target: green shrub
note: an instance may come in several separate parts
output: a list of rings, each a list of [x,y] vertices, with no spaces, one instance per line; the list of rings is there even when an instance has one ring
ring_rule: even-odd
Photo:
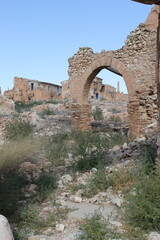
[[[128,192],[133,186],[133,185],[135,182],[135,173],[136,171],[132,168],[128,169],[122,169],[118,171],[114,171],[113,173],[108,175],[108,173],[103,169],[98,170],[89,180],[87,185],[84,186],[84,193],[83,195],[88,198],[92,197],[95,195],[99,192],[102,192],[106,191],[111,186],[114,191],[118,191],[120,190],[124,192]]]
[[[2,175],[1,173],[0,178],[0,210],[1,214],[3,214],[8,217],[10,216],[17,211],[19,205],[18,201],[21,200],[22,196],[22,187],[24,187],[26,185],[27,181],[24,176],[18,174],[14,172],[9,172]]]
[[[109,224],[100,212],[96,212],[93,214],[85,218],[83,223],[80,226],[81,233],[78,237],[79,240],[107,240],[119,238],[119,236],[115,231],[110,228]]]
[[[32,124],[27,120],[20,118],[15,118],[13,121],[7,124],[6,125],[5,130],[6,138],[9,140],[20,140],[29,136],[33,133],[34,125]]]
[[[35,101],[27,103],[26,103],[22,101],[16,101],[15,104],[15,110],[20,113],[21,112],[26,111],[35,106],[42,105],[48,103],[56,104],[59,102],[55,100],[48,100],[46,101]]]
[[[109,145],[109,140],[107,137],[103,138],[101,138],[99,134],[90,132],[86,132],[74,131],[72,134],[72,138],[73,138],[75,142],[73,151],[73,155],[77,157],[78,157],[79,161],[76,164],[76,170],[83,171],[87,171],[94,167],[96,167],[109,164],[111,159],[107,158],[106,150],[108,149]]]
[[[113,115],[107,120],[111,121],[109,122],[118,123],[122,122],[121,118],[119,116]]]
[[[48,158],[51,162],[53,166],[57,166],[63,164],[64,162],[64,158],[67,156],[68,152],[67,145],[67,141],[69,137],[67,133],[62,133],[55,135],[51,137],[46,147],[46,153]]]
[[[55,226],[55,218],[54,214],[50,214],[46,217],[40,217],[39,214],[38,206],[36,204],[32,204],[32,203],[22,207],[19,211],[19,222],[18,227],[15,233],[16,239],[19,240],[24,240],[28,239],[30,233],[37,235],[36,234],[42,233],[42,231],[46,228]]]
[[[45,103],[57,104],[61,101],[53,100],[49,100],[45,101]]]
[[[103,120],[104,118],[103,119],[103,114],[102,110],[98,107],[96,107],[96,108],[93,112],[92,114],[95,120]]]
[[[43,118],[46,116],[55,115],[56,114],[55,111],[48,109],[47,109],[43,110],[43,111],[39,113],[39,116]]]
[[[33,182],[38,186],[38,192],[36,196],[35,197],[36,202],[37,200],[41,202],[44,200],[47,195],[55,189],[57,185],[56,182],[57,178],[56,180],[56,174],[53,172],[43,172],[38,179]]]
[[[145,146],[141,146],[140,144],[139,150],[141,153],[140,158],[139,160],[143,168],[143,172],[144,170],[146,174],[150,174],[155,168],[156,163],[157,151],[157,146],[153,144],[150,145]]]
[[[116,145],[123,145],[125,142],[128,143],[130,142],[130,138],[126,135],[120,132],[117,132],[110,137],[109,146],[111,148],[115,146]]]
[[[15,104],[15,109],[18,113],[22,112],[22,111],[25,107],[25,103],[21,101],[16,101]]]
[[[46,230],[48,230],[48,228],[53,228],[51,229],[55,230],[56,223],[63,219],[66,219],[67,213],[71,210],[67,208],[59,208],[54,205],[53,211],[46,214],[40,216],[39,205],[31,203],[19,209],[19,222],[16,230],[15,233],[16,240],[26,240],[31,235],[39,235],[39,234],[43,235],[43,231]]]
[[[111,108],[113,109],[109,109],[108,111],[114,113],[114,114],[121,113],[121,112],[122,111],[115,108]]]
[[[150,174],[149,176],[144,174],[140,177],[138,182],[135,186],[135,194],[130,194],[128,201],[129,201],[128,205],[127,205],[125,213],[128,223],[132,225],[134,227],[139,227],[144,230],[155,231],[160,231],[160,207],[159,209],[160,203],[160,172],[159,170],[155,172]]]
[[[107,190],[109,186],[109,181],[108,183],[106,172],[103,170],[98,170],[95,174],[89,181],[87,185],[86,185],[84,189],[84,193],[83,195],[88,198],[92,197],[98,193],[99,192],[105,191]]]

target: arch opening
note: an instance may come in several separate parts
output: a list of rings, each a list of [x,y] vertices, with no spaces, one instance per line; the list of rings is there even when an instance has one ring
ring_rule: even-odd
[[[74,126],[80,128],[81,130],[85,130],[90,129],[89,123],[91,120],[91,110],[89,109],[88,98],[90,88],[94,78],[104,69],[123,77],[127,89],[128,95],[128,102],[127,106],[128,118],[129,131],[136,136],[139,136],[142,131],[142,125],[144,129],[144,127],[147,123],[146,121],[142,121],[140,117],[140,98],[139,94],[136,90],[135,78],[134,73],[132,70],[125,66],[123,62],[116,58],[111,57],[102,55],[102,56],[98,55],[98,57],[94,59],[88,67],[81,73],[82,69],[77,76],[72,77],[70,82],[71,90],[71,96],[74,102],[78,106],[74,106],[74,116],[73,118]],[[97,97],[98,99],[98,94]]]
[[[102,120],[107,123],[112,122],[112,124],[117,123],[122,124],[127,126],[128,118],[127,103],[128,105],[128,93],[126,85],[122,76],[119,72],[114,69],[106,67],[99,72],[92,81],[90,87],[88,94],[88,102],[91,104],[92,114],[94,116],[94,120]]]
[[[112,86],[116,88],[117,88],[116,83],[117,85],[116,81],[117,79],[117,82],[121,83],[123,91],[121,91],[125,94],[129,94],[130,89],[129,85],[125,80],[123,76],[117,69],[112,67],[113,66],[101,66],[96,69],[90,74],[86,80],[83,90],[83,96],[82,94],[83,103],[87,103],[88,101],[88,97],[91,86],[95,78],[100,78],[104,81],[110,78],[112,79],[108,81],[107,80],[107,84]],[[105,82],[102,83],[105,84]],[[117,90],[119,91],[118,88]],[[105,75],[104,73],[105,71]]]

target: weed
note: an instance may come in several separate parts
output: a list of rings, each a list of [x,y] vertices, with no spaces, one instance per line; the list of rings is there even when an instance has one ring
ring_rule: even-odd
[[[123,228],[124,232],[123,233],[124,239],[135,240],[147,240],[146,234],[147,233],[138,227],[136,228],[126,224],[124,224]]]
[[[98,107],[97,106],[95,110],[94,110],[92,114],[95,120],[103,120],[103,114],[102,110]]]
[[[140,157],[139,161],[140,159],[140,164],[142,164],[143,170],[146,174],[150,174],[150,172],[152,172],[155,168],[157,153],[157,146],[152,144],[151,145],[145,146],[140,146],[139,152],[140,150],[141,154]]]
[[[103,138],[103,140],[98,134],[89,132],[81,132],[77,131],[72,133],[72,137],[74,140],[75,141],[74,150],[73,154],[79,158],[78,162],[76,164],[76,170],[82,171],[86,171],[92,169],[90,168],[96,167],[110,163],[109,159],[107,159],[106,150],[106,148],[107,150],[109,145],[109,141],[107,138]]]
[[[122,122],[121,118],[119,116],[114,115],[110,116],[110,118],[108,120],[109,122],[118,123]]]
[[[15,110],[19,113],[23,111],[21,110],[25,108],[25,103],[21,101],[15,101]]]
[[[50,227],[54,231],[56,224],[59,221],[66,218],[67,214],[70,210],[71,209],[65,208],[54,208],[54,212],[45,214],[42,216],[40,216],[39,211],[39,206],[36,204],[30,203],[32,204],[27,205],[20,209],[19,208],[19,213],[20,217],[18,226],[15,232],[16,239],[19,240],[24,240],[28,239],[29,235],[32,234],[42,234],[42,232]]]
[[[72,132],[71,137],[75,142],[74,146],[73,155],[75,156],[79,159],[76,164],[76,170],[83,171],[87,171],[94,167],[101,168],[102,166],[111,164],[111,159],[107,156],[107,152],[109,148],[111,148],[116,145],[122,145],[123,143],[128,141],[127,137],[124,135],[119,133],[114,135],[109,138],[106,136],[101,137],[98,133],[86,132],[85,132],[76,131]]]
[[[112,187],[113,190],[116,191],[120,190],[124,192],[125,193],[130,191],[134,183],[135,173],[135,172],[132,168],[130,169],[122,169],[118,171],[113,172],[112,174],[108,174],[104,169],[99,169],[89,180],[87,185],[83,187],[84,191],[83,195],[88,198],[92,197],[98,193],[98,192],[105,191],[110,187]]]
[[[126,136],[126,135],[119,132],[120,133],[115,133],[115,134],[111,136],[109,143],[110,144],[110,148],[114,147],[116,145],[122,145],[126,142],[127,144],[130,140],[131,139]]]
[[[60,133],[60,134],[52,136],[46,147],[46,153],[48,158],[52,163],[53,166],[57,166],[62,164],[64,163],[64,159],[67,155],[67,145],[66,140],[68,140],[68,134],[66,133]]]
[[[45,118],[45,116],[55,115],[56,114],[55,111],[48,109],[46,109],[41,112],[39,114],[40,117]]]
[[[52,192],[56,187],[56,174],[52,172],[43,172],[38,179],[33,182],[38,186],[38,194],[35,196],[34,201],[36,200],[37,201],[42,202],[50,192]]]
[[[21,112],[26,111],[35,106],[36,106],[48,103],[56,104],[59,102],[55,100],[48,100],[46,101],[35,101],[27,103],[20,101],[16,101],[15,104],[15,110],[20,113]]]
[[[95,174],[89,181],[87,185],[86,185],[84,189],[84,193],[83,195],[88,198],[92,197],[97,194],[97,193],[101,191],[105,191],[107,190],[109,186],[109,182],[107,180],[107,176],[105,171],[103,170],[98,170]]]
[[[50,215],[46,217],[48,218],[43,217],[43,218],[39,216],[38,206],[35,204],[30,204],[26,206],[25,206],[19,210],[20,217],[19,222],[18,228],[16,232],[17,239],[24,240],[28,239],[28,237],[30,233],[37,234],[41,232],[47,227],[54,227],[55,225],[55,220],[54,215]]]
[[[114,114],[121,113],[121,110],[119,110],[116,108],[111,108],[113,109],[109,109],[108,111],[114,113]]]
[[[160,231],[160,207],[159,209],[160,201],[160,183],[159,185],[160,177],[160,172],[158,169],[157,171],[153,173],[153,172],[149,175],[144,175],[144,174],[140,177],[138,182],[135,186],[135,194],[130,194],[129,198],[129,202],[127,206],[126,207],[126,218],[129,224],[134,227],[139,227],[144,230],[159,231]]]
[[[20,140],[25,138],[29,136],[33,133],[34,125],[32,124],[27,120],[20,118],[15,118],[13,121],[7,124],[6,123],[5,132],[7,140]]]
[[[115,231],[110,228],[109,224],[100,212],[95,212],[95,213],[85,218],[83,223],[80,226],[81,233],[78,237],[79,240],[108,240],[114,238],[118,238],[119,236]]]

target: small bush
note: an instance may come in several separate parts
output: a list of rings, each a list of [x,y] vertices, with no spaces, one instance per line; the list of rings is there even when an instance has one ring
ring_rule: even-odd
[[[109,109],[108,111],[114,113],[114,114],[121,113],[121,112],[122,111],[115,108],[111,108],[113,109]]]
[[[152,144],[151,145],[145,146],[140,146],[139,152],[140,151],[141,153],[140,158],[139,160],[143,168],[143,172],[144,170],[146,174],[150,174],[155,168],[156,163],[157,151],[157,146]]]
[[[126,213],[125,211],[126,218],[129,224],[130,224],[134,227],[139,227],[144,230],[155,231],[160,231],[160,207],[159,209],[160,203],[160,171],[158,170],[153,175],[153,173],[148,176],[149,175],[142,175],[135,187],[135,194],[130,194],[129,198],[129,202],[126,208]]]
[[[109,139],[105,138],[101,138],[98,134],[90,132],[86,132],[74,131],[72,134],[72,138],[73,138],[75,142],[73,154],[79,159],[77,163],[76,164],[76,170],[83,171],[87,171],[94,167],[99,167],[102,165],[106,165],[110,163],[110,159],[108,158],[107,157],[106,150],[108,149],[109,145]]]
[[[55,115],[56,114],[55,111],[48,109],[47,109],[43,110],[43,111],[39,113],[39,116],[43,118],[46,116]]]
[[[61,101],[53,100],[49,100],[45,101],[45,103],[57,104]]]
[[[48,103],[54,104],[58,104],[58,101],[54,100],[49,100],[45,101],[35,101],[27,103],[25,103],[21,101],[16,101],[15,104],[15,110],[20,113],[24,111],[26,111],[35,106],[42,105]]]
[[[7,124],[6,125],[5,130],[6,138],[9,140],[20,140],[29,136],[33,133],[34,125],[32,124],[27,120],[19,118],[15,118],[13,121]]]
[[[120,132],[118,132],[114,134],[111,136],[109,143],[111,149],[113,147],[116,145],[123,145],[125,142],[128,143],[130,142],[130,138],[124,134]]]
[[[25,108],[25,103],[21,101],[16,101],[15,104],[15,110],[19,113],[20,113],[23,111],[21,110]]]
[[[64,162],[64,158],[67,156],[68,152],[66,140],[68,140],[68,136],[69,137],[67,133],[61,133],[56,135],[55,135],[51,137],[49,142],[48,143],[46,147],[46,153],[48,158],[52,163],[53,166],[57,166],[63,164]]]
[[[105,219],[100,212],[96,212],[93,214],[85,218],[83,223],[80,226],[81,233],[78,237],[79,240],[107,240],[119,238],[118,234],[113,230],[111,230],[111,229],[108,222]]]
[[[41,202],[44,200],[47,195],[55,189],[57,185],[56,182],[56,174],[52,172],[43,172],[37,180],[33,182],[38,186],[38,194],[35,196],[35,200],[37,200]]]
[[[118,116],[113,115],[107,120],[114,123],[118,123],[122,122],[121,118]]]
[[[35,106],[44,104],[44,101],[36,101],[28,103],[27,103],[20,101],[16,101],[15,104],[15,110],[20,113],[21,112],[29,110],[30,108]]]
[[[40,217],[39,214],[38,206],[36,204],[32,204],[32,203],[24,207],[19,210],[19,222],[18,227],[15,233],[17,239],[20,240],[24,240],[28,239],[30,233],[37,235],[36,234],[42,233],[42,231],[46,228],[55,226],[55,218],[54,214],[49,214],[46,218],[44,217]]]
[[[83,195],[88,198],[92,197],[98,193],[98,192],[105,191],[110,187],[112,187],[113,190],[116,191],[120,190],[124,192],[128,192],[133,186],[133,185],[135,182],[135,170],[131,168],[132,169],[122,169],[118,171],[113,172],[113,173],[108,175],[108,173],[103,169],[98,170],[94,175],[88,182],[88,184],[84,186],[84,193]]]
[[[103,120],[104,118],[103,119],[103,114],[102,110],[98,107],[96,107],[95,112],[94,110],[92,114],[95,120]]]
[[[63,219],[66,219],[67,213],[71,210],[67,208],[59,208],[54,205],[54,212],[52,212],[42,215],[40,215],[39,206],[36,204],[31,203],[19,209],[19,223],[14,235],[16,236],[16,240],[24,240],[28,239],[30,235],[36,235],[40,234],[43,235],[43,231],[46,230],[48,230],[48,228],[55,230],[56,223]]]
[[[22,196],[22,187],[24,187],[27,182],[27,181],[24,176],[18,174],[14,172],[9,172],[0,176],[0,213],[8,217],[10,216],[17,211],[19,205],[18,201],[21,200]]]
[[[98,193],[99,192],[105,191],[107,190],[109,186],[109,181],[108,183],[106,172],[103,170],[98,170],[95,174],[89,181],[87,185],[86,185],[84,189],[84,193],[83,195],[88,198],[92,197]]]

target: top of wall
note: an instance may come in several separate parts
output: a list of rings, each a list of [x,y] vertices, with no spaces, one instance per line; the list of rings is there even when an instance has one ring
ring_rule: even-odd
[[[16,77],[15,76],[14,81],[19,81],[20,80],[26,82],[30,82],[37,83],[45,85],[58,87],[61,88],[61,86],[59,85],[46,82],[42,82],[37,80],[33,80],[25,78]]]

